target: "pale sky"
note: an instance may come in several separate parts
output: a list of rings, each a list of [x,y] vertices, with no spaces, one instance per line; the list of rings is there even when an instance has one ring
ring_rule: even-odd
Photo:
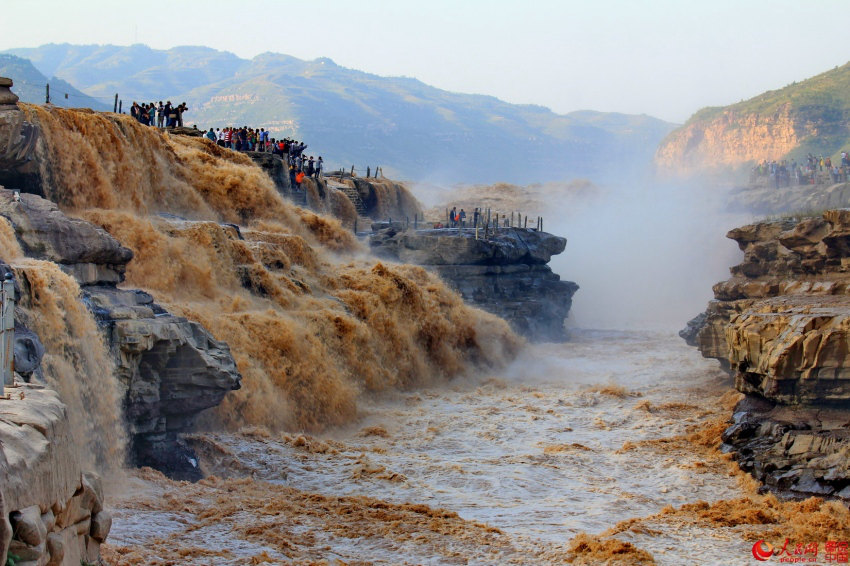
[[[560,113],[588,109],[650,115],[680,123],[701,107],[729,104],[822,72],[850,61],[850,3],[846,0],[461,0],[241,0],[171,0],[164,2],[128,2],[97,0],[3,0],[0,10],[0,50],[54,43],[127,45],[140,42],[161,50],[180,45],[204,45],[248,58],[269,50],[308,60],[327,56],[340,65],[382,75],[409,76],[445,90],[493,95],[509,102],[539,104]]]

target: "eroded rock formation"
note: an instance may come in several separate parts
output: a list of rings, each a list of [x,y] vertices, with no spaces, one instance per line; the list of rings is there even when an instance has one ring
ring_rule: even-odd
[[[730,231],[728,236],[736,241],[744,252],[744,261],[731,269],[732,279],[714,285],[715,300],[710,303],[697,332],[683,330],[683,337],[691,337],[704,356],[718,359],[734,373],[736,389],[748,395],[735,411],[734,424],[725,433],[724,440],[736,450],[740,463],[770,487],[797,494],[835,495],[850,500],[850,469],[847,458],[850,447],[850,285],[850,210],[829,210],[821,216],[799,220],[786,219],[753,224]]]
[[[319,179],[305,178],[300,188],[296,188],[291,182],[286,161],[282,158],[269,152],[246,152],[253,162],[267,173],[280,193],[297,204],[318,212],[336,216],[347,228],[354,228],[358,218],[377,220],[414,218],[423,214],[421,206],[412,194],[403,184],[387,179],[351,177],[323,177]],[[360,228],[368,227],[361,223]]]
[[[103,507],[104,497],[100,479],[96,474],[81,471],[90,466],[92,462],[81,462],[71,436],[65,408],[55,392],[42,386],[21,384],[11,389],[10,399],[0,399],[0,508],[3,512],[0,525],[0,563],[6,564],[7,554],[16,557],[16,565],[74,565],[99,562],[99,546],[106,538],[111,527],[111,516]]]
[[[797,147],[801,139],[813,131],[814,125],[797,123],[789,105],[785,105],[775,112],[765,115],[737,110],[732,107],[704,117],[697,114],[682,127],[670,133],[661,143],[656,151],[655,164],[658,172],[663,176],[681,177],[738,168],[747,163],[778,159]]]
[[[191,430],[196,417],[201,411],[218,405],[226,393],[240,387],[241,377],[226,343],[215,340],[200,324],[171,314],[155,303],[150,295],[141,291],[128,291],[106,286],[85,286],[84,296],[105,332],[109,343],[117,358],[117,376],[125,387],[124,412],[132,438],[131,450],[136,465],[157,468],[176,478],[194,480],[201,479],[196,457],[188,446],[179,438],[179,434]]]
[[[137,464],[155,467],[181,479],[200,479],[200,474],[190,449],[179,440],[178,433],[189,431],[199,411],[218,405],[227,392],[239,388],[241,377],[227,345],[212,338],[203,327],[182,317],[173,316],[154,302],[151,296],[141,291],[117,289],[116,284],[123,281],[126,267],[133,254],[105,231],[85,221],[67,217],[51,202],[30,194],[14,195],[12,191],[0,190],[0,213],[13,227],[17,241],[27,256],[54,262],[78,280],[85,300],[101,325],[117,363],[119,378],[125,390],[124,411],[132,441],[132,453]],[[25,303],[30,292],[25,276],[20,285]]]
[[[521,334],[532,340],[562,340],[564,336],[564,322],[570,309],[572,296],[578,289],[578,285],[570,281],[562,281],[547,264],[553,255],[559,254],[565,249],[566,239],[536,230],[516,228],[500,228],[498,235],[477,240],[471,232],[460,234],[453,230],[405,230],[396,225],[384,228],[376,223],[377,230],[370,239],[370,246],[375,253],[399,262],[423,265],[436,272],[462,295],[467,302],[504,318]]]

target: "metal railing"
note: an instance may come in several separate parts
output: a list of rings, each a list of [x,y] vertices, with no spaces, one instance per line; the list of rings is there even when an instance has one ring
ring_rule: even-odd
[[[497,234],[500,228],[518,228],[529,229],[528,223],[529,217],[516,211],[508,213],[493,212],[490,208],[476,208],[463,219],[452,219],[452,211],[446,209],[445,214],[446,221],[445,228],[458,230],[458,234],[467,230],[475,232],[475,238],[479,240],[479,233],[483,233],[485,239]],[[538,215],[536,219],[532,216],[532,220],[535,224],[532,229],[536,231],[543,231],[543,217]]]
[[[6,273],[0,286],[0,369],[3,375],[3,397],[6,397],[6,388],[14,385],[14,322],[15,294],[13,277],[12,273]]]
[[[474,235],[475,240],[482,239],[488,240],[499,235],[500,230],[513,228],[531,230],[539,232],[543,231],[543,216],[531,217],[535,225],[529,229],[528,223],[529,217],[518,212],[511,212],[510,215],[498,212],[494,213],[488,208],[476,208],[463,220],[451,221],[451,213],[447,208],[445,212],[446,224],[426,222],[423,215],[415,214],[413,220],[406,216],[402,219],[393,220],[390,216],[382,222],[389,226],[395,226],[403,231],[412,228],[417,231],[443,230],[460,236],[465,233]],[[358,222],[355,218],[354,231],[358,235]]]

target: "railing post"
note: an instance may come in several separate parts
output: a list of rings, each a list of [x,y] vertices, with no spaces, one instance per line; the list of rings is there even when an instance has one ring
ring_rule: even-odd
[[[2,314],[0,328],[2,331],[2,349],[0,349],[0,369],[3,375],[3,397],[7,396],[4,388],[14,386],[14,365],[13,361],[14,353],[14,321],[15,299],[13,276],[11,272],[5,275],[0,288],[0,307]]]

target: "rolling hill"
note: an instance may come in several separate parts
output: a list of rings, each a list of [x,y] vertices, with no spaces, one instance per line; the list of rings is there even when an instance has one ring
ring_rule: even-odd
[[[311,145],[307,153],[324,156],[329,168],[355,165],[359,172],[380,165],[389,176],[438,182],[511,182],[523,184],[586,177],[601,181],[647,172],[656,145],[675,125],[651,117],[586,111],[560,115],[540,106],[510,104],[490,96],[453,93],[431,87],[413,78],[383,77],[339,66],[326,57],[307,62],[287,55],[264,53],[250,60],[205,47],[181,47],[163,51],[143,46],[51,45],[36,48],[14,49],[7,52],[30,60],[42,73],[63,78],[92,96],[109,97],[118,91],[126,108],[133,100],[187,102],[190,109],[184,119],[201,127],[243,125],[269,128],[274,135],[301,138]]]
[[[705,108],[697,112],[681,127],[670,133],[659,146],[655,159],[656,166],[662,175],[677,176],[737,170],[763,160],[777,160],[795,158],[799,161],[809,153],[836,158],[843,149],[850,149],[850,63],[841,66],[813,77],[729,106]]]
[[[45,102],[46,94],[45,85],[49,83],[51,91],[51,103],[64,107],[84,107],[103,111],[112,109],[113,105],[91,97],[78,90],[64,80],[55,78],[49,79],[35,68],[29,60],[9,54],[0,54],[0,76],[13,78],[14,82],[13,90],[23,102],[35,103],[40,104]]]

